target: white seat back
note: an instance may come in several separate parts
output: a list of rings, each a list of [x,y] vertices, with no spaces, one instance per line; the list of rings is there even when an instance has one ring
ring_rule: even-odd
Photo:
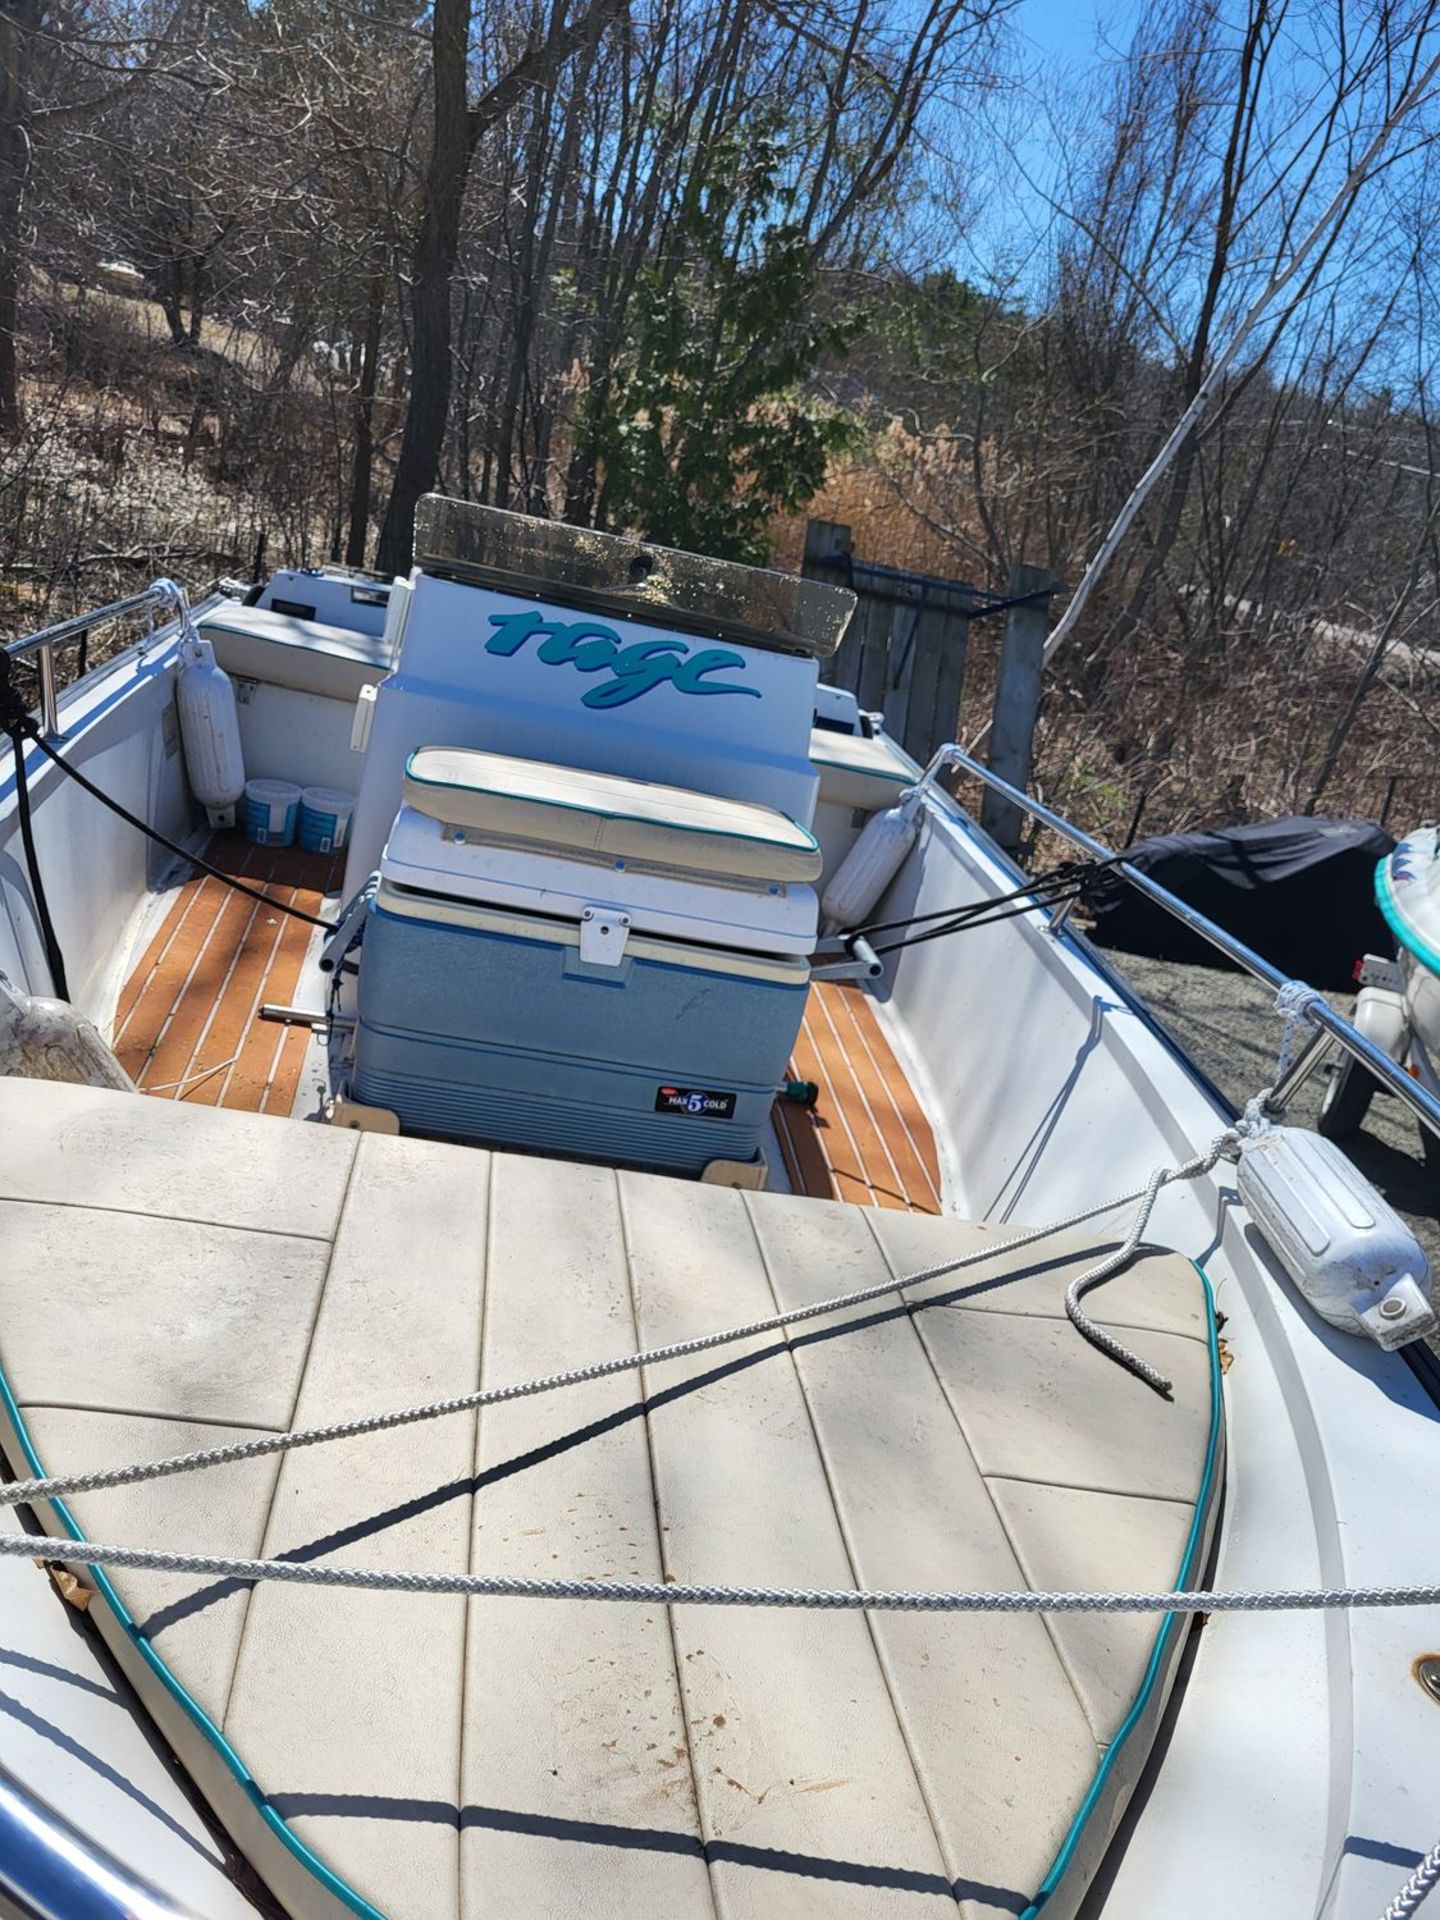
[[[404,766],[411,752],[437,741],[680,787],[771,807],[808,827],[819,787],[808,749],[818,671],[815,659],[727,641],[718,643],[682,630],[608,614],[604,617],[418,572],[407,609],[396,670],[380,687],[352,838],[346,884],[352,887],[373,871],[400,800]]]

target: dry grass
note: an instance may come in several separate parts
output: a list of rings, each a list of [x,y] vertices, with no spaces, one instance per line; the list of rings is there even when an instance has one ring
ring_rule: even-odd
[[[866,559],[947,578],[962,577],[990,588],[1000,583],[986,577],[983,531],[968,493],[957,444],[945,439],[923,447],[898,421],[888,422],[861,452],[837,461],[804,515],[778,522],[771,549],[777,565],[798,567],[803,552],[805,520],[816,519],[842,523],[855,529],[857,549]],[[923,485],[911,484],[916,473],[923,476]]]
[[[177,576],[193,593],[207,589],[218,574],[249,571],[263,532],[274,555],[303,564],[324,554],[335,514],[328,507],[334,467],[321,457],[325,400],[309,370],[302,368],[272,410],[271,429],[253,456],[238,460],[236,435],[254,415],[275,364],[273,350],[258,332],[206,322],[197,348],[174,346],[158,308],[150,301],[42,282],[32,286],[22,347],[24,430],[19,440],[0,448],[0,636],[23,631],[125,594],[162,572]]]

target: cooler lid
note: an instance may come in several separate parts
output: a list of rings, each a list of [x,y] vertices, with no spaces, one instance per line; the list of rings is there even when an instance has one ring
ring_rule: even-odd
[[[813,886],[772,879],[741,880],[729,875],[666,872],[607,851],[551,851],[535,846],[498,844],[463,826],[431,818],[410,805],[401,806],[381,859],[381,877],[388,883],[447,898],[513,908],[578,921],[587,907],[602,906],[627,914],[633,930],[747,952],[808,956],[814,949],[818,927],[818,900]]]
[[[557,917],[409,891],[382,878],[371,911],[396,918],[487,933],[510,940],[540,940],[578,947],[584,960],[588,933],[570,917]],[[599,964],[617,964],[622,957],[794,989],[807,989],[810,977],[808,962],[800,956],[750,953],[664,936],[645,935],[630,929]]]

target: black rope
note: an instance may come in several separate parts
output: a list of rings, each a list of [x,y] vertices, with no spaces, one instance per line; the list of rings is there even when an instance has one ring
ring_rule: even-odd
[[[6,728],[12,744],[17,806],[28,880],[54,996],[61,1000],[69,1000],[68,983],[63,955],[50,912],[35,845],[24,746],[24,731],[12,723]],[[8,688],[9,680],[7,672],[5,679]]]
[[[1007,894],[974,902],[967,906],[947,908],[884,923],[870,923],[844,932],[840,937],[847,950],[854,952],[853,943],[863,936],[878,956],[971,928],[995,924],[1037,910],[1083,899],[1099,870],[1110,863],[1066,862]],[[903,932],[924,925],[928,930],[905,939],[877,943],[874,936],[889,932]]]
[[[1039,907],[1056,907],[1066,900],[1079,898],[1079,889],[1073,889],[1068,892],[1035,900],[1020,901],[1001,910],[972,915],[958,916],[950,922],[904,939],[871,945],[877,957],[958,932],[995,924],[1029,913]]]
[[[10,658],[0,649],[0,729],[9,734],[14,752],[18,809],[30,883],[57,997],[66,998],[64,964],[50,919],[34,848],[25,766],[24,741],[29,738],[58,769],[125,822],[169,851],[232,889],[283,914],[332,933],[337,924],[287,904],[229,874],[196,853],[181,846],[116,801],[58,753],[40,732],[13,682]]]
[[[964,581],[946,579],[888,566],[882,563],[857,560],[850,551],[806,558],[806,569],[821,569],[841,574],[852,589],[866,580],[891,581],[907,588],[919,587],[923,596],[932,589],[969,597],[970,604],[952,609],[967,619],[987,618],[1020,607],[1048,604],[1060,587],[1059,582],[1018,595],[997,595]],[[893,602],[904,598],[900,593],[884,596]]]
[[[1064,862],[1047,873],[1035,876],[1009,893],[978,901],[964,907],[950,907],[883,923],[869,922],[849,930],[841,937],[847,941],[858,937],[900,930],[928,922],[984,913],[1013,901],[1023,900],[1056,886],[1067,888],[1087,879],[1100,868],[1087,862]]]
[[[1038,605],[1048,605],[1057,588],[1047,587],[1024,594],[990,599],[970,610],[966,617],[970,619],[989,617],[1016,608]]]

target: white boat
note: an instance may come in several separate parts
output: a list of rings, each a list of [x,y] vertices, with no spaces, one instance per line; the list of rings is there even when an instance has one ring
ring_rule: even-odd
[[[1440,1108],[1340,1016],[1139,875],[1128,876],[1283,993],[1270,1101],[1237,1117],[1069,922],[1074,887],[1026,882],[948,790],[958,747],[920,769],[820,676],[850,611],[840,590],[431,499],[408,580],[297,571],[189,611],[169,584],[11,646],[6,667],[39,663],[42,708],[0,770],[0,1446],[0,1912],[89,1916],[693,1917],[1374,1916],[1419,1904],[1440,1820],[1440,1384],[1424,1255],[1333,1147],[1277,1125],[1289,1089],[1335,1050],[1358,1059],[1438,1128]],[[67,642],[119,612],[152,629],[61,691]],[[1109,852],[1008,787],[1091,861]],[[310,849],[284,846],[300,788]]]

